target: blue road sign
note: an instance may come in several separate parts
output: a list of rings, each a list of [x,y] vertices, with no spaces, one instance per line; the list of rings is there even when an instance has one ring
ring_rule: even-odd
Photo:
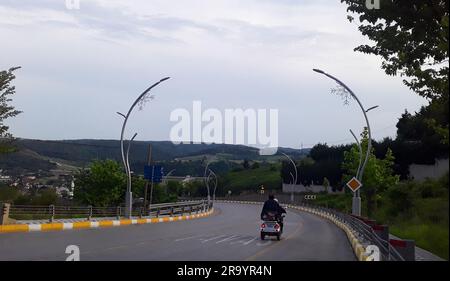
[[[154,183],[159,183],[162,181],[163,173],[163,167],[159,165],[146,165],[144,168],[144,178]]]

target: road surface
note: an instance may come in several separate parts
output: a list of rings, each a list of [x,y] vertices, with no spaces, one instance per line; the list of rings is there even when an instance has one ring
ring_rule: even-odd
[[[0,260],[64,260],[69,256],[65,252],[67,245],[77,245],[80,250],[80,260],[147,260],[168,261],[173,260],[206,261],[279,261],[356,260],[347,237],[343,231],[330,222],[311,214],[289,209],[285,221],[284,233],[280,242],[274,237],[261,241],[259,237],[259,217],[261,205],[215,203],[215,212],[212,216],[195,220],[153,224],[135,225],[107,228],[71,230],[47,232],[15,233],[0,234]]]

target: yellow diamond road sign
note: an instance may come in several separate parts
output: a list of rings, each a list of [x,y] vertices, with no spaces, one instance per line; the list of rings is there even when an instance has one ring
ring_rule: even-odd
[[[362,184],[359,180],[354,177],[346,184],[353,192],[356,192],[362,185]]]

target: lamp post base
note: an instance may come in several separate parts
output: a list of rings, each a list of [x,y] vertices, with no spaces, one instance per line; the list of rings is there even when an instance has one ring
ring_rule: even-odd
[[[361,216],[361,197],[357,196],[359,197],[354,196],[352,199],[352,214],[357,216]]]
[[[127,218],[131,218],[132,214],[132,192],[126,192],[125,210],[125,217]]]

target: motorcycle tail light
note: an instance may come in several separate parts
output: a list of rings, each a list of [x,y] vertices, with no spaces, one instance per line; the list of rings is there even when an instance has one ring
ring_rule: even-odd
[[[261,223],[261,228],[265,228],[266,226],[264,222],[262,225]]]
[[[281,225],[277,224],[273,227],[277,230],[281,227],[279,226]]]

